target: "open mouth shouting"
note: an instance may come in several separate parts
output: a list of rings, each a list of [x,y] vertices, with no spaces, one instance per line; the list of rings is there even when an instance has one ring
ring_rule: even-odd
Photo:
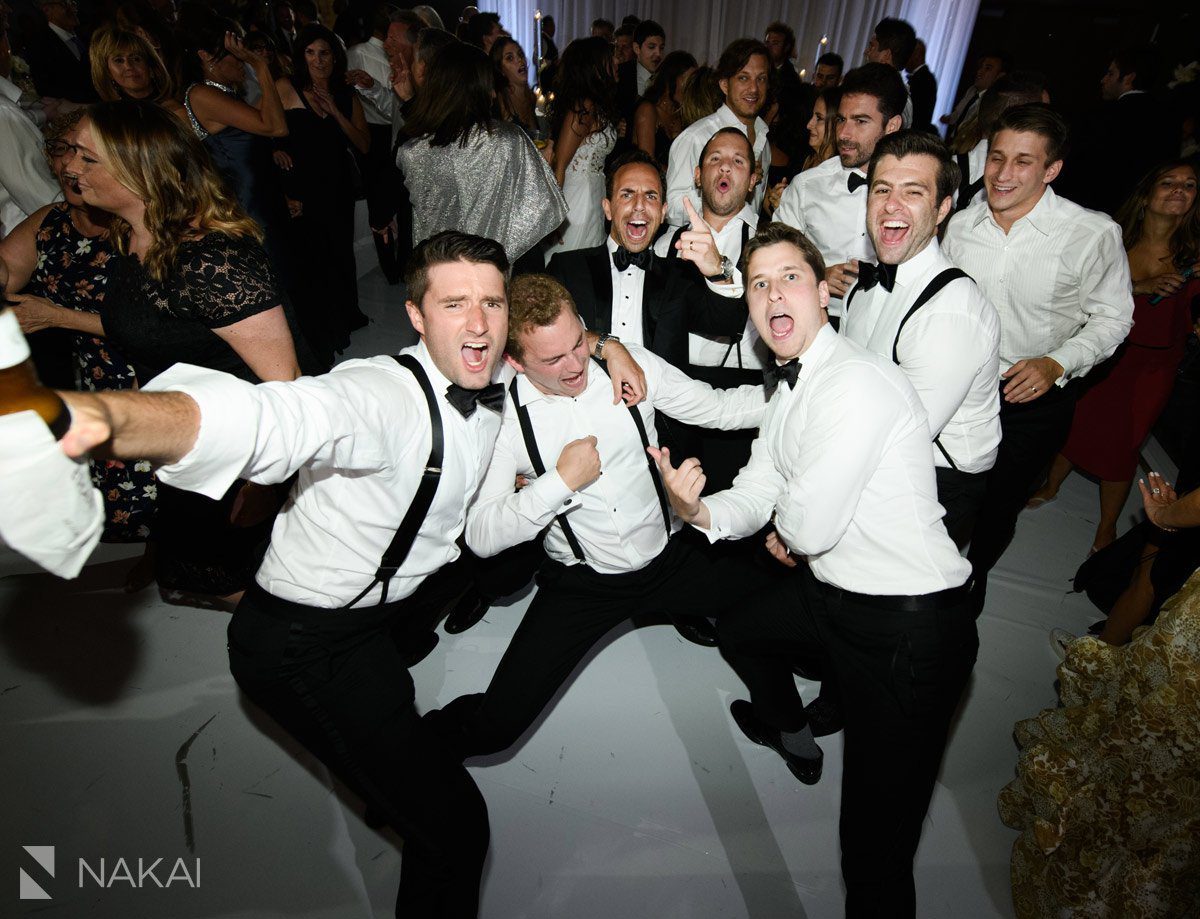
[[[795,329],[794,318],[777,307],[771,310],[768,315],[770,333],[772,340],[783,341],[790,337]]]
[[[462,344],[460,351],[463,362],[469,373],[479,373],[488,370],[488,363],[490,347],[486,341],[472,341]]]
[[[633,219],[626,222],[625,227],[625,235],[628,240],[635,243],[644,241],[648,238],[649,228],[648,222],[643,219]]]
[[[906,240],[911,228],[908,222],[896,219],[889,219],[883,221],[880,227],[880,243],[884,246],[891,247],[900,245]]]

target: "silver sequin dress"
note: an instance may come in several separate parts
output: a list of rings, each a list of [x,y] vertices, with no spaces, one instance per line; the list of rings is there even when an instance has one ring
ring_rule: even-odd
[[[478,128],[471,134],[465,147],[456,143],[433,148],[427,136],[406,142],[397,150],[397,164],[404,176],[413,207],[413,241],[417,243],[443,230],[454,229],[495,239],[503,246],[510,261],[517,260],[563,223],[568,211],[554,175],[526,134],[510,122],[494,121],[489,132]]]

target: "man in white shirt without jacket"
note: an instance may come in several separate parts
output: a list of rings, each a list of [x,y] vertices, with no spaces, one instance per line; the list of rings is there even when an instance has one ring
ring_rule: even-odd
[[[828,297],[819,251],[796,230],[775,222],[759,232],[748,246],[745,269],[750,313],[777,361],[768,371],[777,382],[750,461],[729,490],[701,499],[704,473],[691,458],[674,470],[662,454],[658,464],[678,515],[714,540],[753,534],[774,516],[773,554],[795,565],[787,551],[808,558],[798,574],[740,602],[717,621],[722,651],[750,690],[751,701],[734,701],[730,713],[749,740],[775,748],[801,781],[815,782],[821,769],[790,667],[796,654],[820,649],[841,690],[846,719],[840,833],[847,916],[916,916],[912,863],[944,749],[949,723],[972,667],[978,643],[964,588],[970,569],[941,526],[925,410],[905,376],[891,361],[871,354],[833,331],[824,312]]]
[[[886,136],[877,146],[869,168],[867,228],[881,264],[862,266],[858,285],[850,292],[840,332],[876,355],[897,361],[925,406],[934,443],[938,498],[947,513],[942,523],[960,550],[965,548],[986,489],[986,473],[994,464],[1001,436],[998,393],[1000,321],[996,311],[969,277],[955,267],[939,249],[936,231],[949,214],[958,172],[945,145],[935,136],[911,129]]]
[[[61,190],[49,168],[44,149],[44,138],[27,114],[15,101],[0,94],[0,239],[12,232],[14,228],[31,214],[61,196]]]
[[[483,696],[460,696],[433,719],[459,736],[456,742],[466,757],[505,751],[525,732],[589,649],[613,627],[639,613],[664,613],[669,617],[714,618],[745,589],[747,567],[738,562],[719,561],[679,531],[647,447],[657,447],[656,411],[689,423],[729,429],[758,426],[765,407],[762,383],[721,391],[694,380],[648,350],[632,344],[628,350],[646,374],[646,399],[634,408],[614,404],[608,374],[591,360],[583,325],[566,288],[548,275],[524,275],[512,282],[512,312],[506,359],[519,373],[512,385],[492,463],[467,518],[467,544],[484,558],[529,540],[542,539],[547,556],[538,576],[538,590]],[[524,476],[530,483],[514,493],[515,477]]]
[[[712,288],[726,296],[740,299],[744,292],[739,265],[744,245],[757,228],[757,215],[746,200],[756,166],[750,141],[738,128],[720,128],[703,147],[693,177],[701,197],[701,222],[709,229],[720,256],[722,271],[730,272],[731,284]],[[690,332],[688,374],[717,388],[731,388],[750,383],[760,383],[763,360],[769,353],[747,316],[741,335],[721,336]],[[681,449],[704,460],[711,491],[726,487],[749,457],[750,446],[756,434],[754,430],[723,431],[679,425],[680,433],[686,440]],[[655,244],[655,253],[662,257],[684,254],[686,228],[680,226],[672,233],[664,233]]]
[[[751,202],[753,211],[757,213],[762,203],[770,153],[767,141],[768,125],[759,115],[767,100],[772,70],[769,51],[762,42],[748,38],[735,40],[723,52],[716,68],[720,89],[725,95],[725,102],[716,112],[689,125],[671,144],[666,184],[667,222],[676,226],[687,225],[688,219],[683,202],[686,197],[697,210],[702,204],[695,185],[694,171],[702,150],[712,136],[723,127],[739,128],[750,139],[757,167],[757,176]]]
[[[491,383],[507,332],[506,256],[495,241],[447,230],[426,241],[415,251],[407,274],[408,314],[422,341],[399,356],[347,361],[325,376],[254,386],[222,373],[180,364],[160,376],[142,393],[62,394],[76,415],[63,447],[76,453],[112,437],[112,453],[161,461],[160,478],[182,488],[218,496],[238,477],[270,485],[298,476],[287,505],[275,522],[269,549],[229,628],[230,668],[241,689],[346,782],[378,817],[405,837],[396,915],[474,916],[489,833],[485,803],[472,780],[416,715],[414,687],[396,638],[412,620],[428,621],[428,606],[441,604],[432,575],[455,559],[468,505],[483,480],[499,430],[503,387]],[[432,475],[433,500],[419,520],[406,517]],[[411,523],[409,550],[381,562]],[[430,468],[435,430],[441,433],[440,475]]]
[[[837,145],[839,155],[799,174],[784,191],[773,219],[799,230],[817,246],[827,270],[825,277],[831,297],[829,315],[837,319],[842,315],[842,301],[856,280],[859,260],[873,261],[875,257],[866,229],[866,169],[879,139],[902,128],[901,114],[907,94],[898,70],[886,64],[870,63],[849,72],[843,82],[838,114]]]
[[[991,133],[985,175],[986,200],[978,201],[952,218],[942,248],[948,258],[972,277],[1000,314],[1000,381],[1002,440],[968,553],[974,569],[973,602],[978,613],[983,607],[988,575],[1011,541],[1018,515],[1069,432],[1077,394],[1073,382],[1110,356],[1124,339],[1132,325],[1132,285],[1120,227],[1104,214],[1087,210],[1057,195],[1049,185],[1061,170],[1068,126],[1049,106],[1039,103],[1011,107],[999,118]]]

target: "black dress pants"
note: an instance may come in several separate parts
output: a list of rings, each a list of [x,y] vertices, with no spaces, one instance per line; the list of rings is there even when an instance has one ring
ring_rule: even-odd
[[[1002,438],[996,463],[988,473],[986,494],[975,525],[968,556],[972,564],[977,590],[984,590],[988,574],[1006,550],[1014,535],[1017,517],[1035,489],[1049,463],[1065,442],[1072,422],[1077,395],[1075,386],[1053,387],[1043,396],[1031,402],[1014,405],[1003,400],[1003,380],[1001,386],[1001,410]]]
[[[421,591],[399,603],[359,610],[319,610],[277,599],[254,586],[240,602],[228,629],[231,672],[243,692],[323,762],[405,839],[395,916],[409,919],[475,917],[477,912],[482,869],[490,838],[485,801],[459,759],[447,752],[440,738],[421,719],[414,708],[414,685],[396,646],[395,623],[422,605]]]
[[[385,199],[392,189],[392,177],[388,174],[395,169],[392,154],[392,129],[390,124],[384,125],[369,124],[370,146],[365,159],[364,175],[370,223],[375,229],[389,221],[384,219],[381,224],[375,224],[374,218],[380,199]],[[385,242],[381,234],[373,233],[373,239],[380,268],[388,284],[395,285],[400,281],[404,266],[401,260],[400,243],[397,237]]]
[[[819,649],[839,693],[845,721],[840,838],[847,918],[916,917],[912,864],[946,743],[950,722],[974,664],[978,645],[975,623],[962,590],[919,598],[931,608],[914,610],[885,598],[846,593],[819,583],[805,567],[798,577],[781,582],[739,603],[717,622],[722,651],[749,689],[756,716],[770,726],[790,732],[805,726],[803,707],[789,664],[796,655]]]
[[[945,510],[943,522],[949,536],[961,552],[971,540],[973,531],[987,492],[987,472],[971,473],[940,466],[935,468],[938,500]]]
[[[439,729],[453,732],[464,756],[493,754],[510,748],[532,724],[586,654],[610,629],[638,614],[663,612],[672,617],[715,617],[742,592],[754,569],[739,559],[709,554],[680,533],[671,538],[661,554],[641,570],[618,574],[601,574],[582,564],[567,566],[548,559],[537,576],[538,590],[500,662],[485,694],[457,698],[438,714]]]

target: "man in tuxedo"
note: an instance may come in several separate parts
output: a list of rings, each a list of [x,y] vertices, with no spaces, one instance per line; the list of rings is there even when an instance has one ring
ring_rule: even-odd
[[[913,107],[913,128],[931,133],[936,132],[931,121],[937,97],[937,81],[925,62],[926,46],[922,40],[917,39],[913,51],[908,60],[905,68],[908,74],[907,84]]]
[[[663,220],[663,179],[655,160],[639,150],[622,157],[608,172],[603,210],[611,225],[610,236],[602,246],[556,253],[547,269],[568,289],[587,328],[645,347],[683,371],[688,365],[688,333],[694,331],[712,335],[740,335],[747,315],[739,299],[724,294],[732,291],[733,268],[723,259],[708,230],[685,232],[679,259],[656,258],[651,247]]]
[[[657,70],[665,54],[665,32],[662,26],[652,20],[643,20],[634,30],[632,40],[633,57],[618,66],[618,82],[617,95],[618,109],[631,131],[634,112],[638,101],[644,94],[652,76]]]
[[[46,26],[30,36],[27,45],[28,60],[37,92],[40,96],[67,100],[78,103],[90,103],[98,99],[91,80],[87,43],[77,32],[80,25],[75,0],[38,0],[38,6],[46,18]]]
[[[1059,185],[1062,192],[1083,206],[1114,215],[1144,174],[1159,163],[1172,156],[1178,140],[1168,128],[1160,102],[1152,92],[1156,75],[1156,51],[1149,46],[1122,50],[1114,56],[1100,82],[1102,105],[1079,129]]]
[[[293,46],[298,31],[295,12],[291,3],[286,0],[282,0],[274,5],[274,15],[276,27],[274,36],[281,55],[290,57],[293,51]]]

